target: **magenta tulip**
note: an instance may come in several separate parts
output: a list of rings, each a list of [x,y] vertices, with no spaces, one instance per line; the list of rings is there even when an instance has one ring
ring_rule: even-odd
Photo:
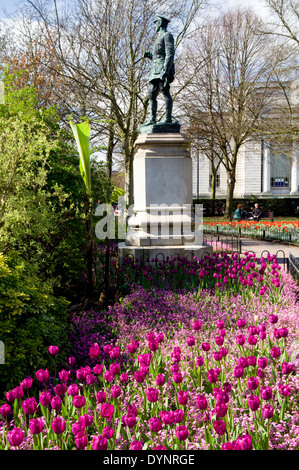
[[[248,398],[248,405],[249,407],[252,411],[256,411],[259,407],[260,403],[259,398],[257,395],[250,395]]]
[[[157,401],[159,396],[159,391],[156,389],[152,388],[148,388],[146,391],[147,398],[149,402],[153,403]]]
[[[44,427],[43,420],[40,418],[34,418],[29,421],[29,428],[32,434],[37,434],[41,433]]]
[[[149,427],[152,432],[159,432],[162,428],[162,424],[160,420],[158,418],[154,417],[152,418],[150,418],[148,422]]]
[[[55,356],[57,356],[59,354],[59,350],[58,346],[50,346],[49,345],[48,350],[50,354],[50,355]]]
[[[92,449],[95,450],[107,450],[108,447],[108,443],[107,438],[101,435],[100,436],[96,436],[93,438],[92,445]]]
[[[213,427],[217,435],[221,435],[225,434],[226,430],[226,423],[221,420],[217,420],[219,421],[213,421]]]
[[[24,433],[22,429],[15,427],[10,431],[8,433],[8,440],[10,445],[16,447],[20,446],[22,443],[24,439]]]
[[[55,434],[61,434],[65,431],[66,427],[66,424],[63,418],[61,417],[55,417],[52,422],[52,426],[51,424],[52,429]]]
[[[189,434],[189,431],[187,427],[183,425],[176,427],[176,436],[179,441],[184,441],[188,438]]]

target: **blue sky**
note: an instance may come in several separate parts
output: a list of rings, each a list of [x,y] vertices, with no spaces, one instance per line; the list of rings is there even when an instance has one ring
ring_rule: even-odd
[[[213,1],[218,4],[224,10],[232,8],[237,6],[244,7],[251,7],[256,13],[262,15],[260,16],[266,17],[267,13],[267,10],[265,6],[265,2],[262,0],[217,0]],[[7,12],[11,14],[16,11],[18,11],[18,6],[19,0],[0,0],[0,18],[4,16],[2,10],[3,8],[7,10]]]

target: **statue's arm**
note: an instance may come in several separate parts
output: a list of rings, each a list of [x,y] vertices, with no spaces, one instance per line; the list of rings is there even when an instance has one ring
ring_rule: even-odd
[[[166,33],[164,37],[165,51],[165,55],[164,70],[167,75],[168,75],[171,69],[174,59],[174,39],[171,33]]]

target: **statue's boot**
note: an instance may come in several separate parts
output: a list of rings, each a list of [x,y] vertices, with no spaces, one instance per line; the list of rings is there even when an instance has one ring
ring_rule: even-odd
[[[146,126],[148,125],[152,125],[156,124],[156,118],[152,116],[150,116],[150,119],[142,125]]]

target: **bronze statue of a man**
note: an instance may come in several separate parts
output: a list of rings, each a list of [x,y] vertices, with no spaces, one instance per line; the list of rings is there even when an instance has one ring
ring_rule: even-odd
[[[171,33],[167,31],[169,20],[161,15],[157,15],[155,20],[156,30],[158,36],[153,45],[153,52],[145,52],[144,57],[152,59],[152,63],[149,80],[149,91],[150,119],[144,124],[147,125],[156,124],[157,104],[157,97],[159,92],[163,93],[165,104],[165,119],[161,122],[166,123],[172,123],[172,99],[170,93],[170,84],[174,79],[174,39]]]

